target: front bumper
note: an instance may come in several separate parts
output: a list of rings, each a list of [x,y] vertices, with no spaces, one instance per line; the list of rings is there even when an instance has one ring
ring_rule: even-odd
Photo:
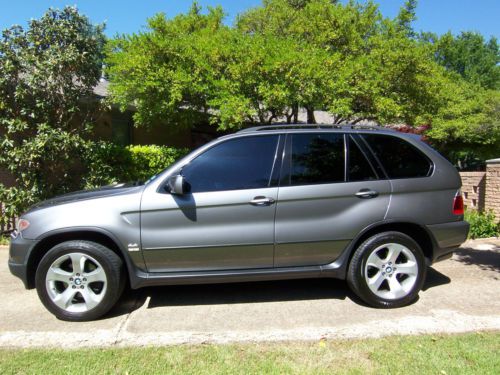
[[[28,263],[29,255],[31,251],[37,242],[38,241],[25,239],[20,235],[15,236],[17,237],[12,237],[10,242],[9,253],[9,257],[8,264],[10,272],[15,276],[21,279],[26,289],[34,288],[32,284],[31,286],[30,279],[28,273]]]
[[[432,225],[428,225],[427,228],[432,235],[435,243],[433,254],[432,263],[447,259],[452,255],[453,251],[466,241],[470,226],[468,222],[464,221],[460,221],[456,222],[452,222]]]

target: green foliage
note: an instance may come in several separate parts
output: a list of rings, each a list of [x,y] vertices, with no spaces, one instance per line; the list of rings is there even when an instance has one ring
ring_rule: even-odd
[[[222,24],[223,14],[221,8],[210,8],[208,16],[201,14],[198,6],[194,4],[189,12],[168,20],[161,13],[148,20],[149,32],[119,37],[109,43],[107,63],[112,100],[123,108],[127,108],[132,102],[136,108],[134,119],[137,124],[146,126],[160,119],[176,125],[185,123],[184,119],[207,109],[207,97],[210,89],[206,77],[211,68],[208,64],[197,64],[200,60],[198,56],[205,43],[210,43],[210,37],[217,34],[217,30],[227,28]]]
[[[83,104],[83,99],[89,97],[100,75],[105,40],[102,26],[94,26],[73,7],[67,7],[62,10],[49,9],[39,20],[31,20],[26,31],[18,25],[3,31],[0,43],[0,166],[8,170],[16,179],[17,187],[8,189],[0,184],[0,201],[5,201],[7,213],[19,212],[38,200],[79,187],[79,172],[84,170],[85,161],[81,158],[90,143],[84,139],[90,129],[91,114],[96,110]]]
[[[127,181],[144,181],[159,173],[179,159],[187,154],[189,150],[184,148],[180,149],[171,147],[152,145],[145,146],[138,145],[127,147],[127,151],[130,153],[131,159],[130,169],[128,171]]]
[[[408,37],[410,24],[414,17],[415,1],[409,1],[397,20],[384,19],[374,3],[336,2],[325,0],[291,1],[287,0],[267,0],[262,6],[251,9],[238,16],[235,28],[224,26],[222,8],[209,8],[207,15],[195,4],[187,14],[168,19],[162,14],[150,18],[147,32],[119,37],[110,43],[107,61],[112,101],[124,108],[132,102],[138,107],[134,118],[139,125],[145,125],[165,117],[176,123],[188,113],[210,113],[212,122],[222,129],[238,128],[246,124],[265,123],[284,117],[291,122],[300,107],[306,108],[310,114],[308,122],[316,122],[311,113],[316,109],[326,109],[334,115],[336,123],[372,119],[382,122],[404,122],[411,124],[428,120],[442,104],[441,92],[444,82],[444,70],[432,60],[430,47]]]
[[[473,239],[478,238],[496,237],[500,236],[500,224],[496,218],[493,212],[489,211],[490,212],[481,213],[474,210],[467,210],[465,213],[465,220],[469,222],[470,228],[469,237]]]
[[[447,96],[446,104],[440,107],[433,119],[431,127],[427,135],[440,151],[446,155],[455,153],[459,150],[481,160],[497,157],[500,146],[500,91],[485,90],[462,81],[449,81],[442,92],[442,96]]]
[[[188,149],[163,146],[149,145],[144,146],[138,145],[133,145],[124,147],[105,142],[96,142],[89,150],[88,161],[89,159],[89,170],[87,174],[84,178],[85,188],[93,188],[104,185],[121,182],[144,182],[164,169],[188,153]]]
[[[411,37],[415,36],[413,29],[411,25],[416,19],[417,0],[406,0],[403,7],[401,7],[400,11],[396,19],[399,26],[405,31],[406,31],[407,35]]]
[[[482,88],[500,90],[500,48],[496,39],[492,37],[487,41],[480,33],[470,32],[463,32],[459,35],[455,36],[449,32],[439,37],[432,34],[424,34],[423,38],[433,43],[435,48],[435,60],[446,68],[458,74],[470,83],[480,85]]]

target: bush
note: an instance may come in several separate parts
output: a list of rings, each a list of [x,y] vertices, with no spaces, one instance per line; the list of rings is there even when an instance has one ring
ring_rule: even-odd
[[[139,145],[124,147],[105,142],[97,142],[94,147],[89,151],[88,160],[89,169],[84,179],[84,184],[85,188],[91,188],[118,182],[126,182],[139,181],[143,182],[166,168],[180,158],[187,154],[189,150],[185,148],[176,148],[164,146],[151,145],[143,146]]]
[[[136,146],[129,146],[127,149],[131,156],[131,160],[128,172],[128,181],[145,181],[163,170],[188,153],[189,149],[181,149],[170,147],[153,145],[143,146],[138,145]]]
[[[473,239],[477,238],[496,237],[500,235],[500,223],[496,221],[495,215],[491,211],[483,213],[478,212],[474,210],[469,210],[465,212],[465,220],[470,223],[470,228],[469,237]]]

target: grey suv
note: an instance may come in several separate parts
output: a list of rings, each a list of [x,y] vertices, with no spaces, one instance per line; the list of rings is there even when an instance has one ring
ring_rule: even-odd
[[[425,279],[427,265],[451,256],[453,250],[466,239],[469,227],[464,220],[459,174],[451,164],[417,137],[388,130],[351,127],[285,125],[253,128],[220,138],[202,147],[143,184],[111,186],[96,190],[68,194],[37,204],[21,217],[11,240],[9,266],[12,273],[22,279],[26,288],[35,288],[45,307],[60,319],[78,321],[95,319],[103,315],[117,302],[127,281],[133,289],[155,285],[212,283],[320,277],[344,278],[356,295],[369,305],[377,307],[399,307],[415,301]]]

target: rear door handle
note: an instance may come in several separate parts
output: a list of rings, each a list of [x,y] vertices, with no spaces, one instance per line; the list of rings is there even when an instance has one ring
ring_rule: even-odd
[[[355,196],[362,199],[368,199],[376,197],[379,195],[378,192],[370,189],[362,189],[356,193]]]
[[[249,203],[255,206],[268,206],[274,203],[276,201],[272,198],[263,196],[257,196],[249,202]]]

